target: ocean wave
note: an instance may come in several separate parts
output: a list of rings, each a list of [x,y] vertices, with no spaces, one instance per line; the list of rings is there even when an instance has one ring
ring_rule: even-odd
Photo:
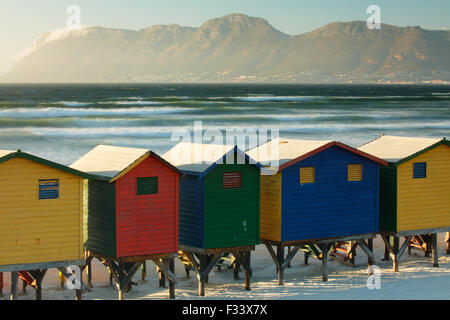
[[[248,102],[256,102],[277,101],[310,101],[314,100],[325,99],[325,97],[321,96],[277,96],[265,95],[261,95],[259,96],[235,97],[231,97],[232,100]]]
[[[161,102],[152,101],[148,101],[136,100],[138,101],[132,100],[131,101],[125,100],[119,100],[121,101],[107,102],[98,102],[98,104],[107,105],[137,105],[146,106],[157,105],[161,105]]]
[[[12,108],[0,110],[0,117],[11,118],[48,118],[71,117],[96,116],[128,116],[132,115],[136,116],[151,115],[161,115],[165,114],[186,112],[196,109],[192,108],[159,107],[149,108],[66,108],[48,107],[46,108]]]
[[[91,103],[86,102],[70,101],[59,101],[57,102],[45,103],[41,103],[41,105],[44,104],[59,105],[63,105],[69,107],[84,107],[91,104]]]

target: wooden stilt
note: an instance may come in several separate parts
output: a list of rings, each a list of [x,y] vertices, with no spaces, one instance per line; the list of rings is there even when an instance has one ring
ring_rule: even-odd
[[[59,275],[60,285],[61,289],[64,289],[65,287],[65,277],[61,271],[60,270]]]
[[[389,261],[390,255],[390,253],[388,249],[388,245],[386,244],[385,243],[385,247],[384,258],[381,260],[385,261]],[[385,238],[386,238],[385,242],[389,243],[390,241],[390,236],[386,236]]]
[[[291,246],[286,247],[288,248],[287,253],[288,257],[290,255],[291,251]],[[287,265],[288,268],[291,268],[291,262],[290,259]]]
[[[0,297],[3,297],[3,285],[4,287],[3,280],[3,272],[0,272]]]
[[[185,270],[186,278],[189,279],[190,279],[190,271],[188,267],[186,266],[185,265]]]
[[[250,291],[250,275],[247,269],[245,267],[245,290]],[[251,261],[251,251],[247,251],[245,254],[245,258],[248,265],[250,265]]]
[[[145,281],[146,277],[146,261],[143,261],[141,272],[141,280]]]
[[[309,255],[309,253],[305,252],[304,253],[304,264],[307,265],[308,265]]]
[[[165,276],[161,269],[158,267],[157,266],[157,270],[159,282],[159,287],[165,288]]]
[[[26,294],[27,288],[27,283],[23,281],[22,282],[22,293],[25,294]]]
[[[93,288],[92,281],[92,258],[90,258],[87,263],[86,266],[87,281],[90,288]]]
[[[34,278],[36,285],[36,300],[42,300],[42,281],[47,271],[47,269],[44,269],[40,270],[33,270],[28,273]]]
[[[369,239],[368,240],[368,249],[373,252],[373,239],[371,238]],[[368,257],[368,264],[369,266],[373,264],[374,263],[373,259],[369,256]]]
[[[326,243],[322,243],[320,246],[322,253],[322,281],[328,281],[328,244]]]
[[[445,237],[446,243],[446,250],[448,256],[450,253],[450,232],[447,232]]]
[[[437,234],[435,233],[431,235],[431,247],[432,251],[433,267],[439,267],[439,260],[438,251]]]
[[[237,261],[235,257],[233,257],[232,260],[233,272],[233,276],[235,280],[239,280],[239,276],[240,266],[239,262]]]
[[[113,286],[113,276],[110,268],[108,267],[109,280],[110,286]]]
[[[114,279],[116,283],[116,286],[118,290],[118,296],[119,300],[125,300],[125,293],[131,283],[133,275],[141,268],[142,261],[138,262],[119,262],[107,259],[101,262],[105,264],[109,267],[110,271],[111,269],[111,274]]]
[[[284,270],[282,266],[284,262],[284,247],[282,246],[277,246],[277,256],[278,264],[277,268],[278,276],[278,283],[279,285],[283,285],[284,274]]]
[[[169,278],[169,299],[175,299],[175,281]],[[172,257],[168,259],[168,269],[173,273],[175,273],[174,260],[174,258]]]
[[[399,250],[399,237],[395,237],[394,235],[393,240],[393,251],[394,253],[392,258],[393,262],[394,273],[399,271],[398,263],[399,265],[399,258],[398,254]]]
[[[10,296],[10,300],[17,300],[17,294],[18,276],[18,272],[14,271],[15,272],[11,272],[11,287]]]

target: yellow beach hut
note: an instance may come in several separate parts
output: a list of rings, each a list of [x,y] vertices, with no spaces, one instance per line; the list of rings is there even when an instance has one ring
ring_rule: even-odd
[[[380,169],[380,219],[379,228],[386,245],[386,249],[391,255],[394,262],[394,270],[398,272],[398,261],[405,249],[415,247],[424,248],[426,252],[432,251],[434,266],[438,267],[437,242],[437,233],[450,231],[450,194],[450,142],[445,139],[405,137],[382,135],[382,136],[360,147],[359,150],[383,159],[389,162],[389,166]],[[399,237],[406,237],[406,241],[399,247]]]
[[[14,152],[0,149],[0,272],[11,272],[11,298],[16,299],[18,276],[36,289],[36,299],[41,299],[41,282],[48,268],[57,268],[69,277],[73,274],[68,272],[67,267],[75,265],[79,266],[84,265],[82,224],[83,198],[83,181],[88,175],[60,164],[20,151]],[[81,290],[77,290],[77,298],[81,298]]]

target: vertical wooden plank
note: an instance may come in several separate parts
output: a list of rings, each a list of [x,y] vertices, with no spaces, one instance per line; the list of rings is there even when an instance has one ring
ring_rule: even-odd
[[[199,272],[200,276],[198,278],[198,295],[201,296],[205,296],[205,281],[203,273],[207,265],[205,257],[204,258],[205,254],[199,254],[199,264],[200,264],[199,268]]]
[[[439,260],[438,251],[437,234],[435,233],[431,235],[431,243],[432,251],[433,267],[439,267]]]
[[[382,261],[389,261],[390,254],[388,248],[386,244],[385,244],[384,259],[383,257]],[[386,236],[387,241],[390,242],[390,236]]]
[[[18,272],[14,271],[15,272],[11,272],[11,287],[10,296],[10,300],[17,300],[17,294],[18,276]]]

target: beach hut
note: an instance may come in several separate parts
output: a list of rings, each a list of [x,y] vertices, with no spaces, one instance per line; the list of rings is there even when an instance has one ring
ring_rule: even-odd
[[[198,276],[199,282],[199,295],[204,295],[204,285],[209,273],[224,253],[230,253],[245,269],[246,290],[250,290],[251,269],[250,264],[250,252],[259,242],[259,206],[260,166],[234,145],[198,144],[181,142],[162,156],[185,174],[180,178],[179,247],[183,254],[192,264]]]
[[[175,279],[173,261],[178,249],[178,200],[179,170],[150,150],[146,149],[98,145],[70,166],[72,168],[89,173],[95,177],[88,180],[85,196],[86,213],[85,225],[85,248],[89,262],[94,256],[104,263],[109,269],[116,282],[119,292],[119,299],[124,299],[124,290],[130,290],[132,276],[146,260],[152,260],[169,279],[170,298],[174,298],[174,285]]]
[[[359,150],[384,159],[389,162],[389,166],[382,168],[380,178],[380,232],[385,242],[386,248],[393,260],[394,270],[398,272],[398,262],[406,247],[419,245],[427,251],[432,250],[434,266],[438,266],[437,244],[436,233],[450,231],[450,199],[449,195],[450,187],[450,142],[445,139],[405,137],[382,135],[382,136],[360,147]],[[399,237],[406,237],[405,241],[400,248]],[[389,259],[389,254],[385,257]]]
[[[85,264],[83,252],[82,216],[83,210],[82,199],[83,189],[82,178],[89,178],[86,174],[63,165],[20,151],[1,151],[0,152],[0,221],[0,272],[11,272],[11,299],[17,299],[17,283],[19,277],[36,290],[36,299],[41,299],[42,291],[41,284],[48,268],[57,268],[66,275],[73,275],[67,271],[69,266],[81,266]],[[81,298],[81,287],[76,290],[77,298]]]
[[[354,241],[362,247],[372,260],[371,241],[378,231],[378,189],[379,167],[387,162],[339,142],[283,139],[275,139],[248,151],[249,156],[255,159],[267,168],[270,173],[261,175],[261,243],[265,244],[278,270],[279,284],[283,284],[283,271],[300,249],[305,251],[305,263],[309,255],[323,260],[323,280],[327,281],[327,268],[328,252],[335,243],[340,242]],[[294,247],[288,253],[285,258],[285,247]],[[277,247],[277,253],[273,250],[273,246]],[[365,239],[370,239],[366,244]]]

